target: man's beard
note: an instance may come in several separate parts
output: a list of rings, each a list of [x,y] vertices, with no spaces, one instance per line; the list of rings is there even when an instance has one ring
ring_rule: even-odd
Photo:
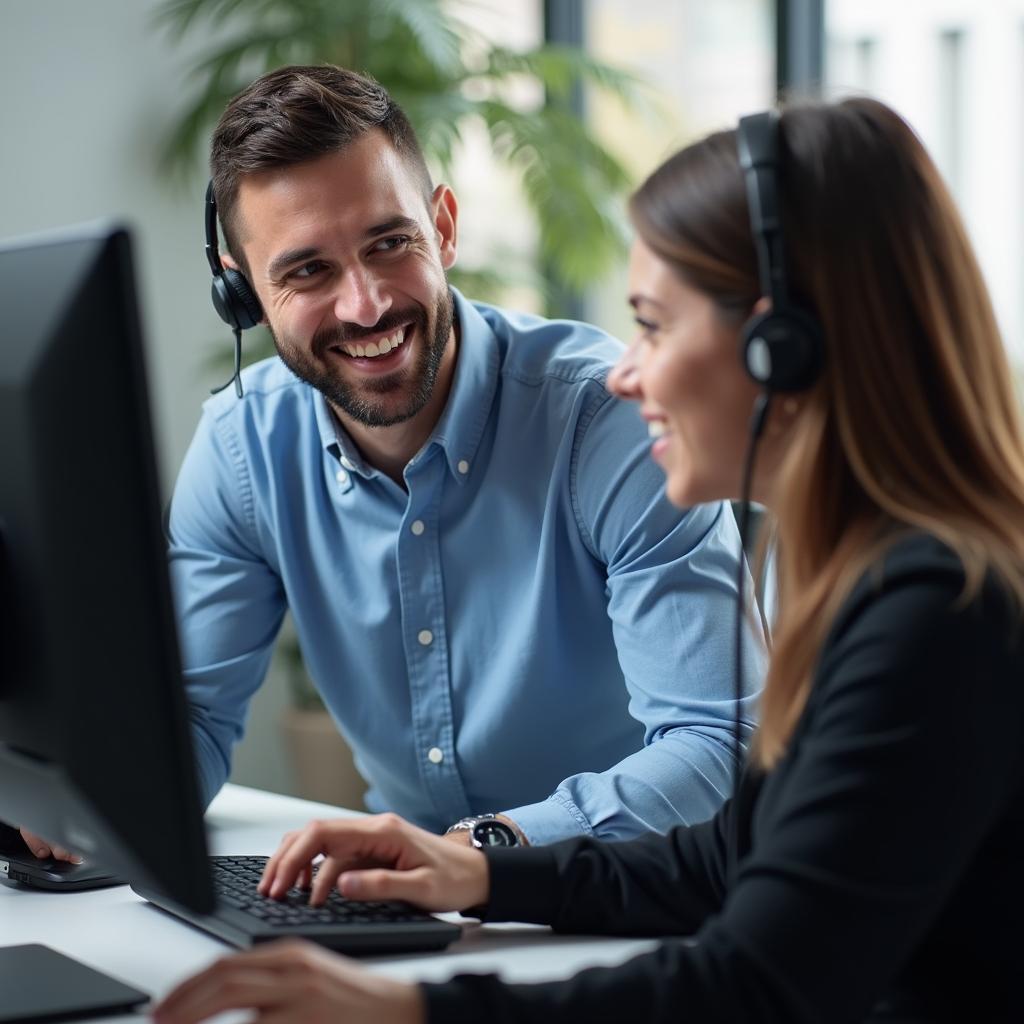
[[[270,328],[278,354],[287,367],[297,376],[321,392],[330,403],[357,422],[370,427],[385,427],[409,420],[422,410],[431,397],[454,322],[454,303],[450,290],[446,287],[438,297],[430,314],[422,308],[390,311],[371,329],[347,322],[314,334],[309,352],[282,339]],[[365,377],[357,385],[349,381],[330,362],[329,349],[346,342],[357,343],[368,336],[385,334],[405,324],[406,336],[413,332],[420,346],[413,364],[386,375]],[[404,399],[397,405],[383,401],[378,397],[399,395]]]

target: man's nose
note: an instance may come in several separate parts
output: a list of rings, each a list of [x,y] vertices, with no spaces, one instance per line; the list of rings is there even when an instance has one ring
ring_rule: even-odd
[[[357,265],[346,268],[341,276],[340,284],[334,302],[334,315],[339,322],[355,323],[363,327],[373,327],[390,308],[391,302],[373,273],[364,267]]]
[[[637,359],[637,343],[629,346],[609,373],[606,383],[607,390],[619,398],[635,400],[641,398],[641,393],[639,377],[639,365]]]

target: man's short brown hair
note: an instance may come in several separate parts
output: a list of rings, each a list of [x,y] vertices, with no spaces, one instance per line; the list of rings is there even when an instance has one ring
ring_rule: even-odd
[[[432,190],[430,176],[416,135],[405,114],[381,85],[369,77],[328,64],[313,66],[286,66],[263,75],[231,100],[214,130],[211,149],[211,172],[215,198],[228,251],[245,267],[237,235],[236,208],[242,176],[263,169],[291,166],[342,150],[373,129],[381,130],[421,182],[428,203]]]

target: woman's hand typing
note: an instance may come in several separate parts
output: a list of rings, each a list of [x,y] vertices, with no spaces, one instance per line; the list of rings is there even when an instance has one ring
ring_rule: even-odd
[[[489,893],[489,874],[486,859],[479,849],[462,847],[412,825],[392,813],[372,817],[313,821],[304,828],[287,834],[266,867],[259,889],[263,895],[280,899],[292,886],[312,887],[310,902],[315,905],[323,904],[333,887],[347,898],[359,900],[403,900],[430,911],[462,910],[486,903]],[[314,860],[322,854],[323,858],[313,875]]]

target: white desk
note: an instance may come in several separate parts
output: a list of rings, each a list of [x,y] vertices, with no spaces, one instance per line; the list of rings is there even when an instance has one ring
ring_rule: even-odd
[[[42,943],[160,998],[179,981],[230,950],[228,946],[156,909],[135,895],[127,886],[89,892],[55,894],[0,885],[0,946]],[[463,937],[442,953],[377,957],[363,960],[370,969],[405,979],[442,980],[458,972],[498,972],[511,981],[539,981],[565,977],[586,966],[615,964],[654,946],[652,941],[562,937],[534,925],[481,925],[466,922],[458,915],[443,915],[464,925]],[[270,854],[283,833],[314,818],[351,815],[337,808],[228,784],[212,804],[207,816],[211,854]],[[140,1021],[144,1015],[103,1018],[108,1021]]]

